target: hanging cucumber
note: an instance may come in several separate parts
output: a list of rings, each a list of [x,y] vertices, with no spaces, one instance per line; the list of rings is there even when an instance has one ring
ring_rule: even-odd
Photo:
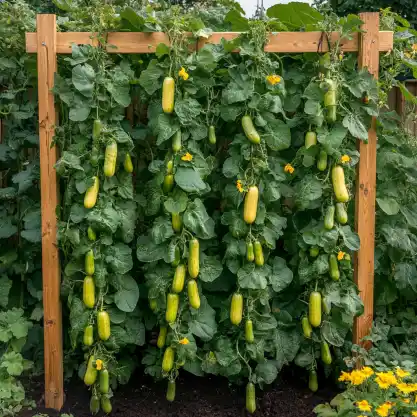
[[[329,206],[326,211],[326,212],[324,220],[324,225],[325,229],[330,230],[334,227],[334,223],[335,207],[333,206]]]
[[[179,264],[176,268],[173,280],[172,286],[172,290],[174,293],[178,293],[182,292],[184,286],[186,271],[185,265],[183,264]]]
[[[260,142],[260,136],[254,126],[251,118],[249,115],[245,115],[242,119],[242,125],[244,132],[246,136],[249,140],[251,142],[254,144],[259,144]]]
[[[177,233],[181,232],[183,224],[181,215],[178,213],[172,213],[171,216],[172,227],[175,232]]]
[[[111,333],[110,326],[110,319],[109,314],[105,311],[99,311],[97,315],[97,320],[98,334],[100,339],[104,341],[107,341],[110,337]]]
[[[257,212],[259,193],[258,186],[251,186],[245,196],[244,205],[244,221],[248,224],[254,223],[256,218]]]
[[[256,408],[256,403],[255,386],[253,383],[249,382],[246,387],[246,407],[247,411],[251,414],[255,412]]]
[[[261,243],[257,240],[255,241],[254,242],[254,246],[255,264],[258,266],[263,266],[264,264],[264,260],[263,249]]]
[[[116,170],[117,154],[118,149],[117,146],[117,142],[113,141],[107,145],[106,148],[105,152],[104,169],[104,174],[106,177],[110,177],[114,176]]]
[[[310,256],[313,257],[317,257],[319,254],[320,250],[318,246],[311,246],[309,250]]]
[[[171,77],[165,77],[164,82],[163,80],[162,95],[162,106],[164,113],[165,113],[169,114],[173,112],[174,108],[175,90],[175,82],[173,78]]]
[[[320,150],[317,162],[317,169],[322,172],[326,170],[327,166],[327,162],[328,156],[326,151],[322,150]]]
[[[176,153],[180,151],[182,146],[181,139],[181,130],[178,130],[174,135],[172,139],[172,149],[174,153]]]
[[[172,174],[169,174],[165,175],[162,188],[164,193],[167,194],[172,191],[172,190],[174,187],[174,175]]]
[[[102,130],[102,124],[101,120],[97,119],[95,119],[93,123],[93,130],[92,135],[93,141],[95,141],[100,137]]]
[[[327,342],[326,341],[322,341],[321,344],[321,358],[324,364],[329,365],[332,363],[332,358],[329,346]]]
[[[167,401],[172,402],[175,400],[176,390],[176,382],[171,380],[168,380],[168,382],[166,396]]]
[[[174,363],[174,359],[175,353],[172,347],[167,347],[164,353],[163,357],[162,366],[162,370],[166,373],[170,372],[172,370]]]
[[[174,294],[170,293],[167,296],[166,318],[167,323],[174,323],[176,319],[178,311],[179,303],[179,298],[178,294]]]
[[[339,223],[343,225],[347,223],[348,221],[348,217],[346,209],[344,203],[336,203],[336,219]]]
[[[92,309],[95,305],[95,285],[94,280],[91,276],[87,276],[84,278],[83,285],[83,299],[84,305],[88,308]]]
[[[314,291],[310,294],[309,303],[309,321],[312,327],[319,327],[321,323],[322,316],[321,309],[321,295],[318,291]]]
[[[99,188],[99,180],[97,176],[93,176],[93,185],[89,188],[87,190],[85,194],[84,201],[84,207],[88,209],[93,208],[95,205],[97,200]]]
[[[94,254],[93,250],[90,250],[86,253],[85,258],[85,271],[86,275],[93,275],[95,271],[95,267]]]
[[[243,298],[242,294],[238,293],[234,293],[232,297],[231,305],[230,310],[230,317],[231,323],[235,325],[239,325],[241,323],[243,314]]]
[[[311,338],[312,332],[312,328],[308,318],[307,317],[303,317],[301,322],[302,324],[302,328],[304,337],[307,338]]]
[[[254,251],[254,247],[252,242],[247,242],[246,245],[246,257],[248,262],[253,262],[255,258]]]
[[[305,136],[305,148],[307,149],[317,144],[317,135],[316,133],[312,131],[308,131]]]
[[[87,325],[84,331],[83,340],[84,347],[85,346],[92,346],[94,342],[94,329],[92,325]]]
[[[160,329],[157,341],[157,347],[161,349],[162,348],[165,346],[166,339],[167,333],[167,327],[165,326],[161,326]]]
[[[216,143],[216,136],[215,127],[212,125],[210,125],[208,131],[208,135],[209,143],[213,145],[217,144]]]
[[[193,279],[192,279],[188,281],[188,295],[190,306],[195,309],[199,309],[200,307],[200,299],[197,282]]]
[[[133,171],[133,165],[130,154],[128,153],[126,153],[124,163],[124,170],[129,173],[132,173]]]
[[[189,245],[188,271],[191,278],[197,278],[197,277],[199,273],[199,243],[198,239],[194,238],[195,239],[190,240]]]
[[[245,325],[245,339],[247,343],[254,343],[254,339],[253,324],[252,320],[246,320]]]
[[[88,227],[87,232],[88,239],[91,241],[95,241],[96,239],[96,234],[94,230],[90,227]]]
[[[332,181],[334,193],[337,201],[342,203],[346,203],[349,199],[349,194],[345,182],[345,177],[343,168],[339,165],[337,165],[332,168]]]
[[[334,281],[338,281],[340,277],[340,273],[339,271],[337,258],[335,254],[330,254],[329,257],[329,270],[330,276]]]
[[[98,370],[94,367],[95,359],[94,355],[91,355],[88,360],[86,371],[84,377],[84,382],[88,387],[92,385],[96,382]]]
[[[309,374],[309,388],[312,392],[316,392],[318,389],[318,380],[317,373],[315,370],[311,370]]]

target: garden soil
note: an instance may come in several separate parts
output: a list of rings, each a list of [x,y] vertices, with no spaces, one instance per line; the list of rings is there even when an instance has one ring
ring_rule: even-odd
[[[128,385],[119,388],[112,399],[113,409],[111,417],[230,417],[250,415],[245,411],[245,400],[244,387],[229,384],[226,378],[212,377],[199,378],[183,372],[177,381],[177,394],[175,402],[170,403],[165,400],[166,381],[156,384],[151,378],[138,374],[134,375]],[[285,374],[264,391],[257,389],[257,409],[253,416],[258,417],[314,417],[313,408],[318,404],[329,401],[336,394],[335,390],[324,387],[314,394],[309,391],[305,380],[300,380],[299,376]],[[69,413],[76,417],[84,417],[91,416],[89,409],[89,391],[79,380],[75,379],[65,387],[66,400],[62,413]],[[44,408],[43,393],[43,384],[38,382],[32,382],[28,394],[37,403],[38,409],[21,411],[18,417],[32,417],[38,413],[43,417],[59,417],[59,413]]]

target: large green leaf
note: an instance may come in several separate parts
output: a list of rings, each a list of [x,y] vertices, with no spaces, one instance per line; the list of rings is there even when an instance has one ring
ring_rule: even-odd
[[[323,16],[315,9],[310,6],[306,3],[298,2],[291,2],[288,4],[277,4],[269,8],[267,12],[268,17],[273,18],[277,18],[291,30],[298,30],[312,25],[316,25],[323,20]]]

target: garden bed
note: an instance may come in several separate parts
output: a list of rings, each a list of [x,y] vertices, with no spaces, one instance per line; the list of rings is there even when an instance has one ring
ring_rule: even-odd
[[[225,378],[211,377],[199,378],[183,372],[177,382],[177,396],[175,402],[170,403],[165,400],[166,386],[165,381],[161,383],[154,383],[150,377],[144,376],[139,372],[133,376],[129,384],[120,388],[112,400],[113,406],[112,417],[145,417],[180,416],[219,417],[241,416],[246,414],[244,400],[244,387],[230,386]],[[314,415],[312,410],[316,405],[330,400],[334,394],[334,390],[324,387],[314,394],[309,391],[304,380],[301,380],[299,375],[292,375],[286,374],[263,392],[258,389],[257,396],[257,410],[255,415],[269,417],[309,417]],[[84,417],[91,416],[88,405],[91,396],[80,381],[74,380],[71,384],[67,384],[65,391],[66,401],[62,412],[71,413],[75,417]],[[26,410],[21,412],[18,417],[31,417],[37,413],[45,414],[51,417],[59,417],[59,412],[44,409],[43,398],[44,387],[42,383],[32,384],[32,397],[38,406],[36,410]]]

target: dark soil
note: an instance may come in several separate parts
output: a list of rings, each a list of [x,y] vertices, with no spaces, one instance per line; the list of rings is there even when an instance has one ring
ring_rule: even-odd
[[[184,372],[177,382],[177,394],[175,402],[171,403],[167,402],[165,398],[166,382],[154,383],[149,377],[138,374],[133,377],[128,385],[120,388],[112,399],[113,408],[112,417],[198,417],[234,417],[247,415],[245,408],[245,398],[244,387],[231,386],[225,378],[213,377],[198,378]],[[257,408],[254,417],[314,417],[313,408],[318,404],[329,401],[335,394],[335,390],[324,387],[314,394],[307,389],[305,381],[301,381],[298,376],[287,375],[283,376],[263,391],[257,388]],[[61,413],[70,413],[75,417],[83,417],[92,416],[89,412],[89,391],[79,380],[75,380],[65,387],[66,401]],[[31,417],[37,413],[52,417],[58,417],[60,413],[43,408],[43,384],[39,382],[31,382],[28,395],[34,399],[39,408],[32,410],[26,410],[21,412],[18,417]]]

